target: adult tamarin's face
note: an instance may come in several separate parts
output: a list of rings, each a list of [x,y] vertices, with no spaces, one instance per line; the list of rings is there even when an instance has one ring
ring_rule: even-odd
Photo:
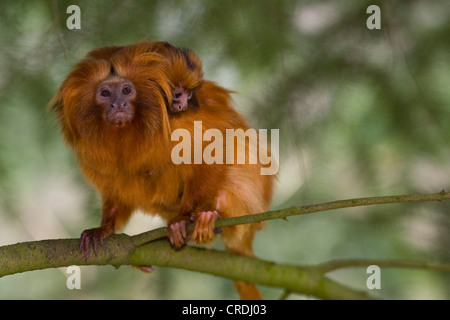
[[[173,93],[165,72],[166,62],[161,56],[150,51],[147,45],[137,44],[125,47],[109,47],[97,49],[91,52],[81,61],[77,64],[62,85],[58,93],[52,101],[53,106],[57,113],[66,141],[72,145],[81,139],[86,139],[94,142],[109,141],[117,135],[122,138],[136,136],[161,134],[161,129],[165,134],[169,131],[166,106],[168,97]]]
[[[98,85],[95,98],[98,105],[103,112],[103,117],[106,122],[117,127],[122,127],[133,120],[135,113],[135,109],[134,105],[136,97],[136,89],[134,85],[130,80],[116,76],[103,81]]]

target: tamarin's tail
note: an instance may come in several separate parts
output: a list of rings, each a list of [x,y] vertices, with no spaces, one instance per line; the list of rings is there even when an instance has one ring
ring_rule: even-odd
[[[241,300],[261,300],[263,299],[256,285],[248,283],[241,281],[233,281],[234,286],[239,294]]]
[[[257,224],[249,224],[247,225],[242,225],[223,228],[223,231],[221,235],[222,240],[228,252],[248,256],[254,256],[252,245],[255,231],[262,227]],[[234,286],[242,300],[261,300],[262,297],[256,285],[242,281],[233,281]]]
[[[254,185],[246,183],[238,184],[238,182],[231,187],[235,190],[222,190],[218,198],[217,205],[220,215],[224,218],[264,212],[268,210],[268,203],[263,198],[264,193],[259,191]],[[222,228],[221,239],[226,248],[229,252],[250,257],[254,256],[253,247],[253,241],[255,232],[263,227],[265,223],[254,223],[250,224],[245,224]],[[262,297],[256,285],[241,281],[233,281],[234,285],[242,300],[261,300]]]
[[[222,240],[228,252],[248,256],[254,256],[252,245],[255,230],[261,228],[257,225],[249,224],[223,228],[223,231],[221,235]],[[242,300],[262,300],[262,297],[256,285],[242,281],[233,281],[234,286]]]

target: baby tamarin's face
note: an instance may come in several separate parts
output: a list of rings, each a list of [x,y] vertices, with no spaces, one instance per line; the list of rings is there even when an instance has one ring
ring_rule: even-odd
[[[174,112],[180,112],[184,111],[188,108],[189,102],[193,96],[194,90],[196,89],[190,90],[186,89],[183,85],[178,85],[174,87],[172,97],[172,105],[169,106],[169,111]]]
[[[174,113],[185,111],[189,107],[196,109],[198,108],[198,104],[195,93],[196,89],[200,86],[203,81],[202,63],[198,57],[191,51],[187,49],[179,49],[170,45],[165,45],[163,55],[167,61],[166,70],[167,77],[172,85],[172,103],[168,105],[169,112]]]

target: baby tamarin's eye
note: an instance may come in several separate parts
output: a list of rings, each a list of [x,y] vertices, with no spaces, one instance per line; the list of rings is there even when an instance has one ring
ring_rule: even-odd
[[[186,98],[191,99],[193,95],[193,91],[189,91],[188,93],[188,97]]]
[[[174,98],[180,98],[182,94],[182,92],[178,92],[173,94]]]

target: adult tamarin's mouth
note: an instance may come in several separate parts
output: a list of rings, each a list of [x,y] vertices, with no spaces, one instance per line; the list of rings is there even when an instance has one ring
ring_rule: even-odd
[[[133,119],[133,114],[129,112],[123,111],[116,111],[118,112],[110,113],[106,118],[107,122],[117,127],[122,127]]]

